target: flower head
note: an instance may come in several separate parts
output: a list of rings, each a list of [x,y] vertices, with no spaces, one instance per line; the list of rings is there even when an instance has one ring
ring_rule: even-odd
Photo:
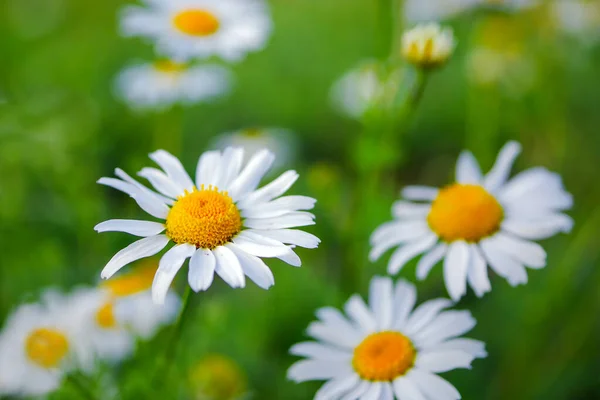
[[[155,62],[130,66],[124,69],[116,79],[116,92],[118,96],[126,101],[132,108],[141,109],[163,109],[178,104],[184,104],[188,105],[211,100],[228,92],[231,87],[231,74],[227,69],[214,65],[204,65],[196,66],[165,60]]]
[[[301,260],[293,250],[295,246],[316,248],[320,240],[313,235],[292,228],[314,224],[314,215],[305,211],[313,208],[316,200],[303,196],[282,196],[298,178],[296,171],[287,171],[265,187],[258,188],[260,181],[275,160],[273,154],[266,150],[258,152],[243,166],[244,150],[236,148],[228,148],[223,151],[210,151],[203,154],[199,160],[194,183],[177,158],[165,151],[159,150],[149,156],[163,169],[143,168],[138,175],[146,178],[157,191],[152,191],[118,168],[115,173],[121,179],[101,178],[99,182],[129,194],[143,210],[165,223],[130,220],[110,220],[95,226],[97,232],[118,231],[144,237],[119,252],[111,259],[102,272],[102,278],[109,278],[126,265],[136,260],[154,255],[171,243],[175,244],[161,259],[152,284],[152,293],[155,303],[163,303],[172,281],[186,259],[190,258],[189,285],[196,291],[206,290],[212,283],[215,272],[234,288],[244,287],[246,275],[262,288],[267,288],[274,284],[273,274],[260,257],[273,257],[295,266],[300,266]]]
[[[440,66],[446,62],[453,53],[455,45],[452,31],[448,28],[443,28],[435,23],[418,25],[414,28],[404,33],[402,39],[402,55],[408,62],[422,68],[426,69]]]
[[[48,291],[44,295],[41,303],[21,305],[8,319],[0,339],[0,374],[2,378],[3,392],[22,396],[40,396],[55,390],[60,386],[63,375],[75,369],[89,370],[93,365],[93,354],[87,343],[87,339],[80,323],[80,309],[70,296],[66,296],[54,291]]]
[[[351,296],[344,308],[346,315],[333,308],[323,308],[317,311],[318,321],[310,324],[307,333],[317,341],[295,344],[290,350],[292,354],[308,358],[294,364],[288,371],[288,377],[297,382],[313,380],[328,380],[316,394],[315,399],[361,398],[378,399],[432,398],[443,400],[459,399],[460,395],[454,386],[435,374],[459,368],[470,368],[473,359],[487,356],[483,343],[476,340],[458,337],[474,328],[476,322],[468,311],[443,310],[451,305],[451,300],[437,299],[425,302],[413,311],[416,300],[416,291],[413,285],[401,279],[395,286],[390,278],[374,277],[371,281],[368,307],[358,295]]]
[[[389,274],[397,274],[404,265],[419,254],[426,253],[417,263],[417,278],[424,279],[435,264],[444,258],[444,276],[447,289],[453,299],[457,300],[466,293],[467,281],[479,297],[492,289],[486,268],[488,264],[499,275],[507,279],[512,286],[528,282],[525,267],[542,268],[546,263],[546,254],[542,247],[530,240],[547,238],[561,232],[570,232],[574,221],[561,212],[572,207],[572,196],[564,190],[560,176],[543,168],[534,168],[523,172],[508,181],[511,167],[521,148],[517,142],[510,142],[500,151],[497,161],[489,173],[483,176],[473,155],[466,150],[459,158],[456,173],[456,182],[441,189],[418,186],[406,187],[402,193],[407,200],[396,201],[391,209],[395,219],[380,226],[371,237],[372,250],[369,257],[373,261],[379,259],[387,250],[399,246],[391,256],[388,266]]]
[[[271,30],[271,22],[266,2],[261,0],[145,0],[145,6],[129,6],[124,9],[121,21],[121,30],[125,36],[141,36],[154,40],[158,54],[180,61],[186,61],[192,58],[205,58],[215,55],[230,61],[241,60],[247,52],[262,50],[265,45]]]
[[[193,367],[189,374],[189,379],[191,387],[197,395],[197,400],[231,400],[240,399],[245,393],[247,389],[247,378],[244,372],[235,361],[221,354],[212,354],[206,356]]]

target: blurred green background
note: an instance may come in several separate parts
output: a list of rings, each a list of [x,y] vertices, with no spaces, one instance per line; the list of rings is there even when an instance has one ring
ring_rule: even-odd
[[[513,289],[501,278],[493,277],[493,292],[478,300],[471,292],[456,307],[470,309],[479,323],[467,336],[486,341],[490,357],[475,361],[473,371],[458,370],[445,375],[467,399],[555,399],[584,400],[600,398],[600,238],[600,187],[597,183],[600,148],[600,42],[565,35],[548,17],[547,7],[512,15],[473,11],[449,21],[458,39],[457,53],[446,68],[432,75],[415,115],[395,131],[394,149],[398,162],[381,169],[374,185],[358,186],[363,173],[353,149],[366,128],[359,122],[339,115],[330,104],[329,88],[341,75],[364,59],[388,56],[390,13],[374,0],[270,0],[275,29],[267,49],[232,67],[237,81],[232,94],[212,103],[151,113],[133,112],[113,96],[113,79],[124,65],[135,59],[152,59],[152,48],[138,40],[121,38],[117,31],[117,11],[125,2],[112,0],[94,3],[71,0],[2,0],[0,7],[0,320],[21,302],[36,298],[44,287],[55,286],[66,288],[96,282],[106,261],[132,239],[120,234],[97,235],[92,228],[96,223],[111,218],[145,218],[142,212],[127,196],[94,183],[118,166],[132,173],[151,163],[146,154],[161,146],[179,156],[188,170],[193,172],[197,158],[216,134],[245,127],[282,126],[297,134],[297,161],[285,167],[298,170],[302,176],[291,192],[317,197],[317,226],[307,229],[323,239],[319,250],[298,250],[304,265],[299,270],[270,260],[277,284],[267,292],[250,283],[245,290],[232,290],[220,281],[207,293],[194,296],[194,318],[186,323],[177,367],[181,384],[186,382],[186,372],[208,354],[222,353],[236,362],[247,377],[247,387],[254,399],[311,399],[319,384],[295,384],[285,379],[286,370],[295,359],[286,353],[292,344],[305,339],[304,331],[319,306],[341,306],[352,291],[365,295],[369,279],[373,274],[385,274],[386,256],[375,265],[367,262],[368,236],[376,226],[390,218],[390,206],[403,184],[443,185],[452,179],[456,157],[462,148],[470,148],[487,171],[500,147],[509,139],[521,141],[524,150],[514,170],[540,165],[560,173],[575,199],[573,232],[541,243],[548,252],[548,268],[529,271],[529,284]],[[137,358],[120,366],[118,373],[124,395],[149,386],[148,374],[166,342],[168,330],[141,347]],[[524,65],[488,82],[478,81],[471,51],[480,46],[491,48]],[[418,288],[420,301],[446,295],[439,266]],[[164,398],[187,398],[185,390],[165,381]],[[414,262],[402,270],[401,276],[415,282]],[[52,398],[78,398],[65,390]],[[183,272],[178,278],[179,288],[186,284]]]

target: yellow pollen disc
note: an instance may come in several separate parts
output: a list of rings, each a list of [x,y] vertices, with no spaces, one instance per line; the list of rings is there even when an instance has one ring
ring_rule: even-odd
[[[157,267],[156,263],[150,263],[152,264],[142,266],[127,274],[122,275],[103,282],[101,286],[105,288],[113,295],[119,297],[124,297],[148,290],[151,288],[154,277]]]
[[[437,197],[432,203],[432,207],[427,219],[429,226],[442,240],[449,242],[457,240],[464,240],[470,242],[476,242],[498,231],[503,218],[503,209],[497,200],[482,187],[478,185],[453,184],[445,188],[441,189]]]
[[[96,317],[96,321],[100,327],[107,329],[113,328],[117,325],[114,313],[114,307],[112,303],[107,303],[97,310]]]
[[[187,69],[187,65],[183,63],[179,63],[169,60],[158,60],[160,61],[155,61],[153,65],[155,69],[161,72],[168,73],[178,73],[183,71]]]
[[[47,368],[53,368],[58,367],[60,363],[67,353],[69,348],[68,341],[65,335],[56,330],[47,328],[43,328],[32,331],[27,338],[25,344],[26,353],[30,360],[42,367]]]
[[[240,213],[227,192],[219,192],[218,188],[211,185],[206,188],[202,185],[200,190],[195,189],[191,192],[186,192],[176,200],[169,213],[166,220],[166,234],[176,243],[180,244],[185,243],[192,244],[199,248],[213,249],[228,242],[242,230],[242,219]]]
[[[416,353],[411,341],[405,336],[398,332],[388,331],[368,335],[355,349],[352,363],[355,370],[362,379],[373,381],[392,381],[396,378],[406,373],[414,364]]]
[[[216,16],[208,11],[199,9],[188,9],[175,15],[173,19],[173,23],[178,30],[186,34],[200,37],[209,36],[217,32],[220,26],[220,22]]]

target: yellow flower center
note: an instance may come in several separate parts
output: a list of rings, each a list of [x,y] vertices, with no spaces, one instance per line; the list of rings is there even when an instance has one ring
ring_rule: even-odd
[[[220,26],[220,22],[215,15],[205,10],[197,9],[189,9],[178,13],[173,19],[173,23],[178,30],[186,34],[200,37],[209,36],[217,32]]]
[[[242,219],[238,209],[227,192],[219,192],[218,188],[210,185],[206,189],[203,184],[200,190],[195,189],[191,192],[186,192],[176,200],[169,213],[166,220],[166,234],[177,244],[187,243],[192,244],[199,248],[213,249],[228,242],[242,230]]]
[[[355,349],[352,363],[355,370],[360,377],[365,380],[376,381],[392,381],[396,378],[406,373],[414,364],[416,353],[411,341],[405,336],[398,332],[390,331],[386,331],[368,335]]]
[[[68,352],[69,347],[67,338],[64,334],[57,330],[46,328],[40,328],[30,333],[26,340],[25,345],[26,353],[31,361],[44,368],[54,368],[58,366]]]
[[[155,273],[157,268],[156,264],[152,262],[151,264],[140,267],[129,273],[103,282],[102,287],[106,288],[112,295],[119,297],[124,297],[148,290],[151,288]]]
[[[179,73],[187,69],[187,65],[183,63],[179,63],[169,60],[159,60],[154,62],[154,68],[159,71],[165,73]]]
[[[114,313],[114,308],[113,304],[109,302],[99,308],[96,314],[96,321],[100,327],[107,329],[114,328],[117,324]]]
[[[457,240],[464,240],[470,242],[476,242],[498,231],[503,217],[503,209],[497,200],[482,187],[478,185],[454,184],[440,190],[439,194],[432,204],[431,210],[427,218],[430,228],[443,240],[449,242]]]

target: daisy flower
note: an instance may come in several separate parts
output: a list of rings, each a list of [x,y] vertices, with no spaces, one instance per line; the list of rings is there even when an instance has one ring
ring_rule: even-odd
[[[211,400],[240,400],[245,398],[248,393],[247,376],[240,366],[232,359],[224,355],[218,354],[211,354],[206,356],[193,366],[189,373],[189,381],[191,389],[197,396],[193,398]]]
[[[399,246],[391,256],[388,266],[388,272],[395,276],[408,261],[425,252],[417,265],[417,279],[424,279],[435,264],[444,258],[444,276],[446,287],[452,299],[457,300],[465,294],[467,281],[478,297],[491,290],[487,269],[487,265],[514,286],[527,283],[526,267],[541,268],[546,265],[546,254],[542,247],[531,240],[547,238],[561,232],[569,232],[573,225],[572,219],[561,212],[572,207],[572,196],[564,190],[560,176],[543,168],[529,169],[508,180],[512,165],[522,148],[517,142],[508,142],[500,152],[495,164],[489,173],[483,177],[476,159],[466,150],[460,155],[456,170],[456,182],[441,189],[419,186],[411,186],[404,189],[401,194],[408,200],[397,201],[391,209],[395,219],[378,227],[371,237],[372,249],[369,256],[372,261],[379,259],[387,250]]]
[[[119,179],[101,178],[98,182],[129,194],[145,212],[164,222],[128,220],[112,220],[101,223],[94,228],[99,232],[118,231],[143,237],[116,254],[105,267],[101,275],[106,280],[126,265],[136,260],[154,255],[171,243],[176,244],[161,258],[152,286],[153,301],[160,304],[164,303],[169,286],[186,259],[190,258],[188,281],[195,292],[208,289],[212,283],[215,272],[233,288],[245,287],[245,274],[259,286],[266,289],[274,284],[273,274],[260,257],[276,257],[293,266],[301,266],[301,260],[293,250],[295,246],[316,248],[320,240],[312,235],[293,228],[314,225],[314,215],[303,210],[313,209],[316,200],[303,196],[282,196],[298,178],[296,171],[287,171],[266,186],[258,188],[259,182],[271,166],[276,157],[266,149],[257,153],[243,166],[244,150],[237,148],[228,148],[223,151],[209,151],[201,155],[197,166],[195,183],[189,176],[177,158],[162,149],[149,155],[162,169],[143,168],[138,175],[147,179],[157,192],[150,190],[118,168],[115,173]]]
[[[292,365],[288,371],[288,377],[297,382],[313,380],[328,380],[317,393],[315,399],[329,400],[338,399],[422,399],[455,400],[462,398],[456,388],[436,374],[459,368],[471,368],[472,360],[487,356],[484,343],[476,340],[458,337],[474,328],[476,322],[469,311],[443,310],[453,303],[447,299],[437,299],[425,302],[415,309],[416,291],[415,286],[401,279],[395,286],[390,278],[375,277],[371,280],[368,307],[359,295],[352,296],[344,307],[345,315],[330,306],[317,311],[318,321],[310,324],[306,333],[317,341],[296,344],[290,349],[291,354],[307,358]]]
[[[187,105],[209,101],[229,92],[231,88],[231,75],[229,71],[222,67],[214,65],[199,65],[193,66],[166,60],[130,66],[124,69],[117,77],[115,88],[116,94],[125,101],[133,108],[142,109],[164,109],[179,103]]]
[[[264,48],[272,28],[267,3],[263,0],[144,0],[145,6],[127,6],[123,11],[121,22],[121,30],[124,36],[141,36],[153,40],[158,53],[179,61],[185,61],[191,58],[205,58],[215,55],[229,61],[239,61],[249,52],[258,51]]]
[[[444,64],[451,56],[455,47],[454,38],[452,30],[448,28],[443,28],[437,23],[420,24],[405,32],[402,37],[402,55],[406,61],[421,68],[433,68]]]
[[[217,136],[212,143],[211,148],[222,149],[229,147],[240,147],[245,149],[245,161],[261,150],[266,149],[275,154],[276,158],[273,165],[272,170],[279,170],[285,165],[295,162],[296,150],[298,148],[296,138],[292,132],[286,129],[280,128],[249,128],[232,132],[228,132]]]
[[[90,370],[93,365],[93,355],[82,329],[81,309],[70,298],[51,290],[45,294],[42,303],[21,305],[7,320],[0,342],[0,371],[5,392],[15,395],[28,396],[42,396],[55,390],[60,386],[64,374],[76,369]]]
[[[568,34],[581,38],[586,42],[592,43],[600,39],[600,4],[597,2],[581,0],[557,0],[551,4],[551,14],[552,18],[561,30]]]

